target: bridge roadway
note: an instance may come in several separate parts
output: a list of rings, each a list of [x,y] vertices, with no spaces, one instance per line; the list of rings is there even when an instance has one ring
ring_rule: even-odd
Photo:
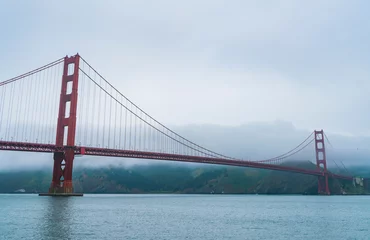
[[[0,150],[14,151],[37,152],[44,153],[63,152],[68,149],[73,149],[76,155],[104,156],[111,157],[136,158],[143,159],[172,161],[187,162],[234,166],[273,170],[297,173],[316,176],[324,176],[324,172],[314,169],[306,169],[280,165],[268,163],[264,163],[244,160],[237,160],[221,158],[185,155],[151,152],[128,150],[124,150],[100,148],[73,146],[67,146],[59,147],[53,144],[44,144],[36,143],[18,142],[0,141]],[[352,180],[354,177],[335,174],[328,172],[329,177],[335,178],[337,179]]]

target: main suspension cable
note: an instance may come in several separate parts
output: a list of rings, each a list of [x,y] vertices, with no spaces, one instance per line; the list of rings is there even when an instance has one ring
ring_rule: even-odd
[[[7,84],[11,83],[29,76],[42,71],[49,68],[54,66],[64,61],[64,58],[61,58],[57,60],[43,66],[34,70],[30,71],[26,73],[10,79],[0,82],[0,86],[3,86]]]
[[[301,146],[308,140],[311,138],[314,132],[311,132],[311,133],[307,138],[294,148],[287,152],[278,156],[264,160],[258,161],[256,162],[267,162],[277,160],[284,159],[286,155],[292,156],[293,155],[288,155],[297,149]],[[311,143],[314,139],[309,142]],[[304,148],[308,145],[307,143]],[[294,152],[296,153],[300,152],[298,151],[299,152]]]
[[[130,100],[124,95],[120,92],[112,85],[96,70],[83,58],[80,55],[80,57],[92,70],[112,88],[116,91],[136,108],[151,119],[156,123],[162,127],[166,130],[173,134],[179,138],[187,142],[192,145],[201,149],[207,152],[212,153],[210,154],[206,154],[212,156],[212,154],[216,156],[221,157],[227,159],[232,159],[236,160],[236,158],[231,157],[220,154],[203,147],[185,138],[180,135],[159,122],[150,115],[144,111]],[[166,136],[170,137],[167,135],[166,135]]]
[[[167,127],[155,119],[150,115],[144,111],[130,100],[124,95],[120,92],[112,85],[96,70],[83,58],[80,55],[80,57],[91,69],[113,89],[116,91],[131,104],[145,115],[151,119],[160,126],[166,130],[173,134],[177,137],[187,142],[192,145],[210,153],[207,153],[201,151],[207,155],[212,156],[212,155],[227,159],[233,159],[235,160],[236,158],[231,157],[220,154],[203,147],[183,137],[177,133]],[[132,112],[133,114],[141,120],[144,121],[144,120]],[[166,134],[162,131],[162,133],[166,135],[168,137],[170,137],[170,136]],[[102,90],[104,90],[102,87],[97,84]],[[150,125],[149,123],[145,121],[146,123]],[[171,137],[173,140],[175,140],[175,139]],[[182,142],[178,141],[176,141],[180,143]],[[83,73],[87,75],[85,72]],[[150,126],[154,127],[153,125]],[[190,147],[187,145],[186,145],[186,146]]]

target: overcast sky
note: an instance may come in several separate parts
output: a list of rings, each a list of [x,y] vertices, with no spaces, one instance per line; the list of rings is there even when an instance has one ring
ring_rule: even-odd
[[[164,123],[173,126],[193,124],[209,124],[233,126],[258,122],[272,123],[278,120],[287,122],[302,130],[324,129],[328,132],[357,136],[370,136],[370,53],[370,20],[368,14],[370,2],[366,1],[319,0],[303,1],[245,1],[196,0],[178,1],[169,0],[147,1],[40,1],[0,1],[1,48],[0,61],[0,82],[66,55],[74,55],[77,51],[123,93],[145,110]]]

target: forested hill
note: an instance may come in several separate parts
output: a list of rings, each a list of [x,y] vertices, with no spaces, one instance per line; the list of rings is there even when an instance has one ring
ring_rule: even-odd
[[[252,193],[267,194],[317,194],[317,178],[313,176],[275,171],[263,170],[248,168],[202,165],[198,165],[190,167],[179,164],[156,164],[144,166],[135,166],[130,168],[110,167],[98,169],[77,169],[73,172],[75,192],[94,193],[212,193],[221,193],[248,194]],[[0,172],[0,193],[10,193],[17,192],[38,193],[47,191],[51,180],[51,172],[48,170],[42,171]],[[354,187],[352,183],[347,181],[330,180],[330,186],[332,194],[362,194],[367,192],[364,188],[358,187]],[[370,176],[370,169],[358,168],[362,175],[366,174]],[[312,163],[297,163],[302,167],[315,167]]]

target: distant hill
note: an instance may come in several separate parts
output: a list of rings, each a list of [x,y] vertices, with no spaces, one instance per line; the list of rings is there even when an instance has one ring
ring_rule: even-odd
[[[169,165],[163,164],[155,164],[144,166],[136,166],[129,168],[110,167],[98,169],[75,169],[74,174],[74,186],[76,192],[93,193],[200,193],[208,194],[209,193],[244,194],[317,194],[317,177],[295,173],[290,173],[275,171],[254,169],[250,168],[198,165],[200,167],[191,167],[178,164]],[[51,172],[46,170],[44,171],[0,172],[0,193],[25,192],[30,193],[47,192],[51,179]],[[342,181],[330,179],[330,187],[332,194],[341,194],[344,192],[350,194],[364,194],[368,192],[365,188],[358,187],[354,187],[352,183],[348,181]],[[287,163],[298,167],[315,168],[314,164],[307,162]],[[361,174],[368,174],[370,177],[370,169],[359,168]],[[353,172],[357,169],[351,169]]]

